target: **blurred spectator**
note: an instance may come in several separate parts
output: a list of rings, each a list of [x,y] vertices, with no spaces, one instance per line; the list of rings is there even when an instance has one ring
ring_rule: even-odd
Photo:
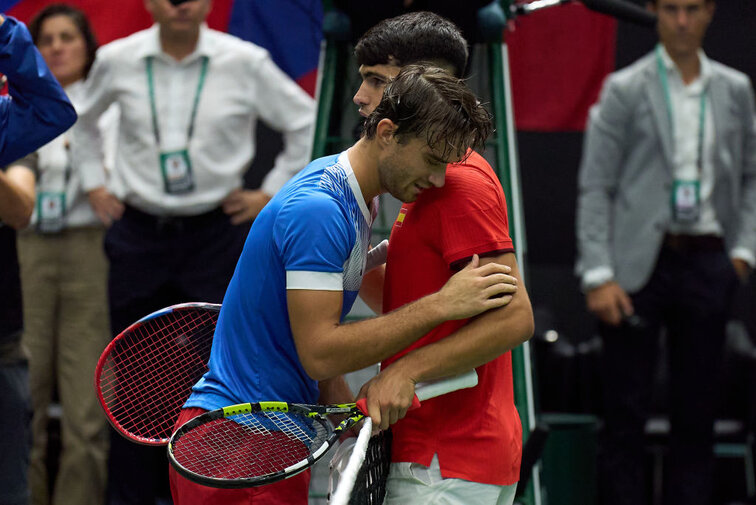
[[[211,0],[190,0],[179,3],[166,0],[147,0],[145,4],[155,22],[155,26],[100,48],[85,88],[80,122],[75,129],[72,145],[75,163],[80,163],[83,186],[96,213],[106,225],[112,225],[106,234],[105,246],[110,265],[108,284],[112,333],[116,334],[131,323],[157,309],[180,302],[195,301],[220,302],[241,251],[249,223],[267,201],[309,158],[315,102],[274,64],[266,51],[252,44],[207,28],[204,22],[210,9]],[[168,497],[165,449],[137,446],[112,433],[109,466],[108,502],[113,503],[153,504],[157,495]],[[284,133],[284,149],[259,191],[241,190],[242,178],[255,153],[254,132],[258,116]],[[121,105],[112,192],[105,188],[97,120],[112,102]]]
[[[69,134],[64,134],[10,166],[31,168],[37,175],[37,204],[32,221],[34,228],[18,235],[18,248],[23,290],[24,322],[23,343],[30,352],[29,365],[33,413],[31,458],[29,476],[32,504],[45,505],[51,501],[56,504],[103,504],[106,479],[107,431],[105,418],[92,391],[92,380],[97,359],[107,343],[109,331],[106,296],[107,264],[102,246],[104,229],[92,210],[81,188],[81,181],[77,168],[70,163]],[[81,101],[83,81],[93,62],[97,45],[88,20],[81,11],[63,4],[53,4],[41,10],[29,25],[32,38],[52,72],[76,107]],[[48,439],[49,407],[57,390],[60,399],[62,442],[59,467],[53,490],[48,489]]]
[[[714,0],[657,0],[651,4],[658,17],[659,44],[654,51],[627,68],[609,76],[599,102],[591,111],[580,172],[577,227],[579,254],[578,268],[589,308],[599,319],[604,346],[605,442],[602,449],[601,488],[605,503],[639,505],[646,502],[643,467],[644,427],[650,404],[654,358],[662,324],[666,327],[668,340],[670,444],[665,475],[665,503],[706,504],[711,499],[713,467],[713,424],[715,416],[717,382],[731,298],[738,281],[748,277],[756,251],[756,140],[753,87],[745,75],[707,58],[700,47],[716,7]]]

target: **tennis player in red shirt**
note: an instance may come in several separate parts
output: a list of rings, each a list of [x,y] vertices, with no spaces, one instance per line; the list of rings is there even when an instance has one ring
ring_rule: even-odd
[[[483,262],[493,261],[510,266],[519,286],[510,303],[469,320],[453,321],[440,325],[410,347],[383,362],[381,373],[362,387],[359,396],[368,396],[368,409],[382,429],[395,421],[376,414],[389,411],[389,406],[414,392],[415,383],[477,369],[479,385],[426,401],[393,426],[392,462],[384,505],[427,503],[498,505],[513,503],[522,452],[521,422],[514,404],[510,350],[528,340],[533,334],[533,319],[530,301],[518,269],[509,232],[505,196],[497,176],[482,156],[471,150],[462,163],[448,165],[444,187],[420,188],[417,200],[402,207],[390,234],[381,308],[385,313],[437,290],[477,253]],[[365,117],[379,104],[385,85],[399,72],[402,66],[422,61],[431,62],[461,77],[468,57],[466,41],[454,24],[432,13],[416,12],[383,21],[368,31],[354,48],[363,81],[353,100]]]

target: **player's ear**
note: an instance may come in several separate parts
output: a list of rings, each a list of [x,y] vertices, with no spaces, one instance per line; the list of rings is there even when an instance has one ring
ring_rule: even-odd
[[[376,129],[376,137],[382,145],[389,145],[390,143],[395,141],[395,133],[398,127],[393,121],[387,118],[384,118],[377,124]]]

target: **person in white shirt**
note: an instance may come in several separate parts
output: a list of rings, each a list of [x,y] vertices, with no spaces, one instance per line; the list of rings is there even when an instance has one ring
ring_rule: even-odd
[[[188,0],[175,5],[167,0],[146,0],[145,4],[156,23],[150,28],[100,48],[87,81],[72,144],[74,160],[81,170],[82,184],[96,213],[109,228],[104,242],[110,265],[108,285],[112,334],[116,334],[133,322],[161,307],[188,301],[221,302],[239,256],[252,219],[274,193],[309,161],[315,102],[273,63],[268,53],[260,47],[206,27],[204,23],[211,6],[211,0]],[[112,433],[108,493],[110,503],[153,503],[155,493],[168,496],[164,450],[139,447]],[[284,147],[259,191],[242,190],[242,179],[255,154],[254,133],[258,117],[283,133]],[[114,102],[120,106],[117,148],[111,182],[106,186],[96,120]]]
[[[664,478],[665,503],[706,504],[711,500],[713,465],[713,425],[717,403],[716,389],[730,304],[737,282],[748,278],[756,255],[756,132],[753,88],[746,75],[707,58],[700,47],[715,9],[714,0],[656,0],[650,4],[658,17],[659,45],[650,54],[607,78],[599,103],[591,109],[580,170],[577,215],[578,270],[589,310],[598,318],[603,344],[605,435],[601,452],[600,487],[603,503],[635,505],[646,503],[643,467],[644,427],[649,411],[660,329],[665,327],[668,362],[670,439]]]

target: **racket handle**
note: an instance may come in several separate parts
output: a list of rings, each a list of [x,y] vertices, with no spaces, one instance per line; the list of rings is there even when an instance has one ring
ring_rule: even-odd
[[[369,416],[367,408],[366,398],[362,398],[355,403],[357,407],[365,416]],[[412,403],[408,410],[413,410],[419,408],[421,405],[420,401],[416,395],[414,395]]]
[[[450,378],[439,379],[432,381],[416,384],[416,392],[409,410],[413,410],[420,407],[420,400],[426,400],[443,394],[461,389],[473,387],[477,385],[478,381],[478,376],[475,370],[470,371]],[[369,415],[367,410],[366,397],[356,402],[356,405],[364,415]]]

